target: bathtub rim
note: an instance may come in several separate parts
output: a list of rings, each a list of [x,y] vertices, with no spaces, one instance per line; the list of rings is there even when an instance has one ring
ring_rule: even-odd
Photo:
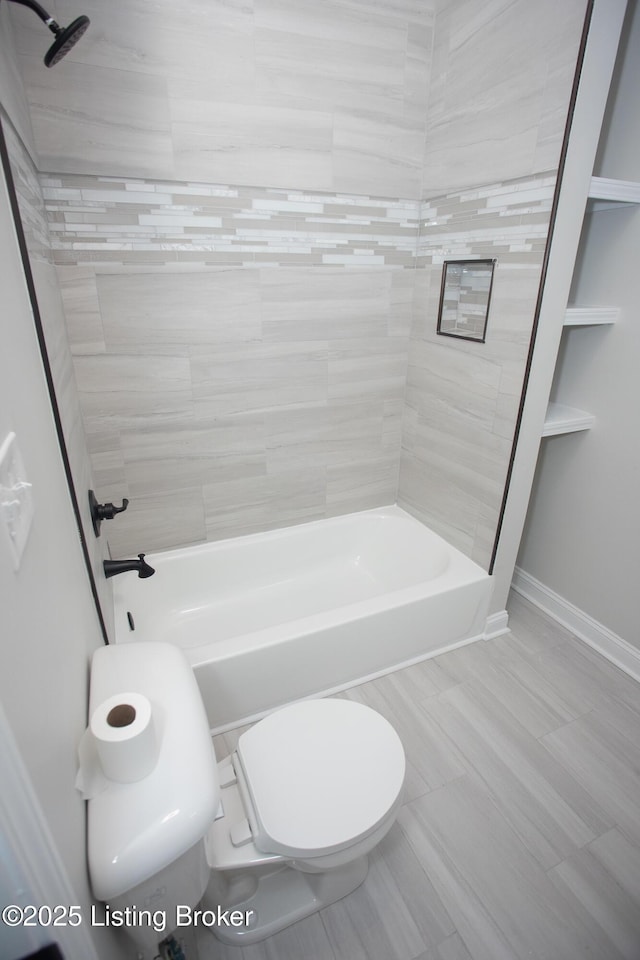
[[[476,563],[397,504],[286,526],[266,531],[176,548],[168,551],[147,554],[146,558],[151,565],[220,551],[232,544],[239,548],[250,547],[256,540],[274,542],[284,539],[293,531],[302,533],[327,524],[335,526],[349,518],[378,517],[383,521],[387,518],[410,522],[425,539],[425,548],[433,544],[447,552],[447,564],[445,569],[434,577],[350,603],[346,603],[312,614],[218,640],[204,639],[202,643],[188,645],[178,644],[163,637],[155,638],[143,637],[142,640],[160,639],[174,644],[182,650],[193,668],[215,659],[220,661],[261,648],[267,648],[300,636],[307,636],[322,628],[331,628],[343,623],[351,623],[366,616],[398,608],[433,595],[452,592],[463,586],[491,579],[489,574]],[[115,642],[132,642],[141,638],[132,636],[125,613],[129,602],[122,595],[125,590],[116,583],[114,587]]]
[[[324,517],[298,523],[293,523],[260,531],[180,546],[164,550],[150,551],[144,555],[148,561],[157,561],[179,559],[185,555],[192,555],[215,550],[232,544],[247,545],[256,540],[267,541],[276,541],[290,534],[310,530],[321,526],[334,525],[351,518],[378,516],[383,520],[387,515],[390,519],[397,518],[401,520],[406,519],[419,528],[422,535],[444,547],[458,557],[464,563],[484,574],[488,575],[478,564],[397,503],[393,503],[369,509]]]

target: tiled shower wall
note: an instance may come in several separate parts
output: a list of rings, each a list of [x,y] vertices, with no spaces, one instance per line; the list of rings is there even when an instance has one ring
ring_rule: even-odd
[[[59,176],[42,179],[91,455],[101,497],[132,499],[125,523],[113,524],[108,536],[115,552],[160,548],[232,535],[393,502],[396,494],[419,207],[419,202],[198,184],[179,184]]]
[[[17,43],[41,168],[56,172],[44,179],[52,244],[63,293],[93,461],[102,497],[132,496],[129,512],[109,528],[114,553],[174,545],[390,502],[399,490],[404,504],[482,563],[487,562],[508,461],[513,424],[533,317],[542,248],[586,1],[473,0],[329,0],[190,0],[188,18],[177,4],[155,17],[155,0],[111,5],[85,0],[93,28],[52,76],[42,69],[40,26],[22,18]],[[499,259],[487,346],[434,338],[441,259],[462,254]],[[58,19],[71,16],[72,0],[56,0]],[[473,184],[491,185],[474,196]]]
[[[518,410],[548,229],[556,175],[551,173],[463,191],[423,202],[416,271],[415,306],[409,349],[398,498],[400,503],[486,569],[490,562]],[[496,258],[496,262],[485,344],[435,334],[444,259],[481,259]]]
[[[185,185],[70,176],[44,177],[42,183],[94,469],[103,498],[131,498],[126,524],[114,524],[109,537],[116,552],[157,548],[234,535],[392,502],[396,499],[486,567],[489,559],[514,428],[555,181],[550,174],[462,192],[423,202],[196,184]],[[487,344],[452,341],[435,335],[441,264],[447,258],[496,257],[498,261]]]
[[[42,26],[34,15],[19,9],[12,13],[18,29],[18,48],[41,170],[180,181],[198,181],[419,198],[421,186],[435,0],[190,0],[180,3],[151,0],[83,0],[82,12],[91,18],[91,28],[65,60],[63,70],[49,71],[42,69]],[[77,17],[76,0],[51,0],[60,23]]]

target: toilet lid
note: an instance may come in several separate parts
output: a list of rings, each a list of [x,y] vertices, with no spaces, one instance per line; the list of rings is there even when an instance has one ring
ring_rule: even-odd
[[[263,851],[291,857],[318,856],[338,851],[371,834],[398,805],[405,774],[404,750],[396,731],[382,716],[370,708],[347,700],[327,699],[296,703],[276,711],[245,732],[239,739],[238,753],[252,803],[255,822],[251,822],[255,845]]]

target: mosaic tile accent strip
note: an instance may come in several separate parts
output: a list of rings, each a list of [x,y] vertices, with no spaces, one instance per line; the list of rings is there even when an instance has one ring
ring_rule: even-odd
[[[42,177],[52,245],[57,263],[102,262],[153,263],[199,262],[212,265],[257,266],[280,265],[372,266],[412,267],[415,261],[419,208],[418,201],[361,196],[193,183],[175,183],[64,175]]]
[[[417,254],[419,267],[427,263],[440,264],[446,259],[497,257],[504,260],[521,261],[523,254],[544,252],[556,179],[555,173],[544,173],[540,175],[475,188],[424,201],[421,206],[420,225]]]
[[[155,550],[386,503],[396,498],[480,563],[487,563],[508,459],[548,228],[555,176],[546,174],[471,189],[420,203],[379,197],[66,175],[41,176],[53,256],[58,270],[86,430],[99,489],[110,498],[129,495],[136,500],[135,529],[111,547],[125,552],[139,540]],[[443,259],[497,258],[496,276],[486,344],[448,341],[435,333]],[[45,244],[46,233],[28,162],[20,178],[24,217]],[[161,534],[154,527],[155,504],[183,503],[186,489],[194,509],[185,528],[183,511],[168,519]],[[361,449],[342,428],[357,423]],[[225,442],[209,450],[209,438],[225,429]],[[182,452],[190,449],[188,472]]]

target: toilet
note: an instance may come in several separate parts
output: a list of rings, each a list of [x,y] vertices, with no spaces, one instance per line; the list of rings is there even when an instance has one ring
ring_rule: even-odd
[[[396,731],[379,713],[361,704],[341,699],[306,700],[279,708],[241,734],[235,753],[217,763],[204,707],[192,669],[181,651],[167,643],[131,643],[102,647],[93,655],[89,715],[107,698],[133,691],[150,700],[158,754],[154,769],[139,781],[122,783],[102,778],[101,788],[88,801],[88,862],[95,899],[104,901],[107,918],[127,918],[124,929],[137,946],[139,958],[154,957],[159,939],[183,925],[207,926],[222,942],[239,945],[255,943],[349,894],[367,877],[368,854],[391,828],[400,804],[405,771],[404,751]]]

